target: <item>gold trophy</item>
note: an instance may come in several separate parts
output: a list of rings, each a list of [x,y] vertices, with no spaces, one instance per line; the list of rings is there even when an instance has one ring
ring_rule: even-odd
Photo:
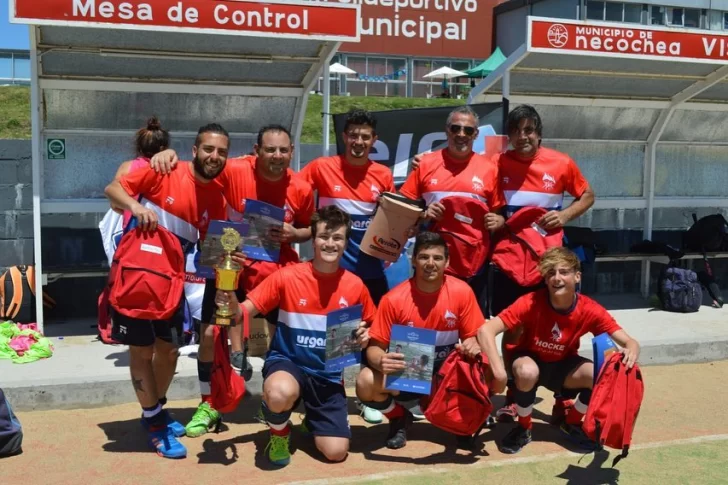
[[[227,227],[223,229],[223,234],[220,239],[221,245],[225,251],[225,256],[222,262],[215,265],[216,279],[216,289],[226,291],[234,291],[238,288],[238,283],[242,268],[239,264],[233,261],[231,255],[240,246],[241,240],[241,236],[235,229]],[[231,309],[229,303],[223,306],[219,306],[214,316],[213,323],[220,326],[235,326],[235,318],[236,313],[235,309]]]

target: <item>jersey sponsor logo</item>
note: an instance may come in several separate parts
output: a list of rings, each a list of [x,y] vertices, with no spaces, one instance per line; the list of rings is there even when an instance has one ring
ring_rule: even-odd
[[[401,244],[397,241],[393,239],[375,235],[372,239],[374,244],[378,247],[385,250],[394,251],[399,251],[401,248]]]
[[[484,184],[482,180],[478,177],[477,176],[473,176],[472,181],[473,186],[473,190],[478,191],[478,192],[483,190],[484,188]]]
[[[356,229],[367,229],[369,226],[371,222],[371,218],[366,219],[368,220],[353,220],[352,223],[352,227]]]
[[[543,183],[543,187],[545,190],[549,190],[553,189],[556,183],[556,178],[551,175],[545,172],[542,178]]]
[[[449,328],[455,327],[457,324],[457,318],[455,314],[448,309],[445,313],[444,317],[446,322],[446,326]]]
[[[542,349],[549,351],[553,353],[560,353],[565,351],[566,345],[560,344],[544,341],[536,337],[536,343],[535,341],[536,346]]]
[[[301,335],[298,335],[296,341],[297,346],[310,348],[313,349],[324,349],[326,345],[326,339],[321,337],[317,337]]]
[[[552,339],[556,342],[560,341],[562,337],[562,333],[560,328],[559,328],[557,323],[555,323],[551,331],[552,335]]]
[[[442,348],[436,353],[435,358],[437,360],[444,360],[450,353],[453,349],[454,347],[453,345],[449,345]]]

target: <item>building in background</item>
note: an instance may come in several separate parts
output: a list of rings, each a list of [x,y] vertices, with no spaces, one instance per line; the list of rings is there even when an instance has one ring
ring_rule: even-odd
[[[28,50],[3,50],[0,50],[0,85],[29,85],[31,77],[29,54]]]

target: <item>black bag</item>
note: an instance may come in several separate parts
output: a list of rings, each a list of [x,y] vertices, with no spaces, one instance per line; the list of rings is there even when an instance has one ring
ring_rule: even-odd
[[[579,258],[582,263],[589,263],[594,262],[597,254],[601,252],[597,245],[595,235],[591,228],[567,226],[564,229],[564,245],[575,253]]]
[[[0,387],[0,458],[16,455],[22,453],[22,448],[23,432],[20,423],[11,408],[2,389]]]
[[[658,296],[662,305],[662,309],[670,312],[687,313],[698,312],[702,301],[702,289],[697,275],[694,271],[673,266],[669,266],[663,269],[658,280]]]
[[[684,246],[689,250],[697,252],[714,252],[728,249],[728,223],[722,214],[713,214],[701,218],[693,224],[684,236]]]

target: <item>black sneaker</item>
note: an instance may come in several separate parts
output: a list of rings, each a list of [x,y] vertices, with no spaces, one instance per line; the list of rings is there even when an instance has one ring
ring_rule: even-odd
[[[399,449],[405,447],[407,442],[406,431],[411,425],[413,421],[413,416],[408,412],[406,410],[404,416],[390,420],[389,425],[389,431],[385,446],[390,449]]]
[[[531,430],[523,428],[520,424],[517,424],[503,439],[499,445],[499,449],[502,453],[509,454],[513,454],[517,453],[525,446],[532,441],[532,437]]]
[[[595,451],[597,448],[597,444],[586,436],[581,425],[574,425],[563,422],[560,427],[561,432],[566,435],[568,439],[581,448],[586,451]]]
[[[253,371],[252,365],[248,361],[246,353],[243,350],[238,352],[233,352],[231,356],[231,365],[236,372],[243,377],[245,381],[249,381],[251,379]]]

